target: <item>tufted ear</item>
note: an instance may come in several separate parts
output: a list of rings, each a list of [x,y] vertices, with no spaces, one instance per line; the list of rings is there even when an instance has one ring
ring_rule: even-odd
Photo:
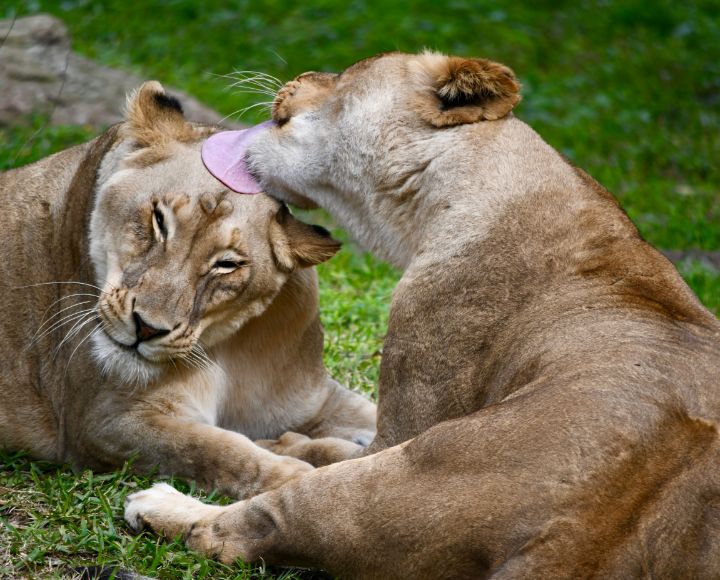
[[[416,80],[420,85],[420,94],[415,104],[419,114],[424,120],[437,127],[450,126],[486,120],[495,120],[507,115],[520,100],[520,85],[511,69],[505,66],[486,59],[470,59],[427,52],[420,55],[412,65]]]
[[[177,99],[167,93],[158,81],[148,81],[128,95],[126,110],[126,122],[123,127],[125,135],[135,140],[140,147],[150,147],[164,144],[170,141],[188,142],[198,138],[197,134],[192,125],[186,121],[181,104]]]
[[[270,243],[276,263],[281,270],[288,272],[298,267],[303,268],[317,265],[330,259],[341,247],[341,243],[331,237],[328,231],[320,226],[307,224],[296,219],[289,211],[286,205],[282,204],[270,226]]]

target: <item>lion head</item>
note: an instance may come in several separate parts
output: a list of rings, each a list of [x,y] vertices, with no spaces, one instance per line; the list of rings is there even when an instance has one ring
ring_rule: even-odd
[[[486,145],[503,124],[488,122],[506,118],[520,99],[518,82],[509,68],[489,60],[461,58],[428,52],[419,55],[391,53],[365,59],[338,74],[306,72],[280,89],[273,104],[272,121],[248,143],[219,135],[207,143],[217,143],[208,156],[219,150],[223,155],[207,164],[213,172],[223,171],[224,147],[236,153],[235,165],[245,164],[248,173],[255,176],[271,196],[302,206],[319,205],[329,210],[365,247],[402,268],[407,265],[408,256],[417,250],[417,240],[424,234],[418,212],[428,216],[443,211],[448,199],[435,192],[461,189],[477,176],[469,172],[475,150]],[[458,162],[463,155],[469,160],[467,164]]]
[[[204,169],[200,154],[201,143],[215,130],[187,123],[178,102],[166,93],[158,82],[148,82],[128,98],[127,120],[120,129],[121,137],[101,165],[90,227],[90,254],[101,295],[97,308],[102,327],[93,336],[93,353],[102,367],[125,381],[143,384],[157,377],[169,365],[198,365],[204,351],[238,331],[250,319],[263,313],[296,268],[306,268],[329,259],[340,247],[324,229],[297,221],[284,205],[263,194],[241,196],[227,189]]]

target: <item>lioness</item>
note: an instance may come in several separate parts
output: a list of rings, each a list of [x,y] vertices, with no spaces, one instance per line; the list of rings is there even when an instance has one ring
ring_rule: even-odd
[[[143,85],[129,100],[127,120],[91,142],[1,175],[0,186],[5,208],[0,219],[0,311],[0,342],[3,348],[0,379],[0,448],[29,450],[34,457],[102,470],[116,468],[133,455],[135,469],[179,475],[240,498],[271,488],[312,468],[307,462],[277,455],[252,443],[251,439],[274,439],[291,429],[325,442],[325,454],[311,458],[320,464],[355,451],[373,438],[375,405],[329,378],[322,363],[323,332],[318,317],[317,276],[312,266],[330,258],[340,247],[322,228],[306,225],[291,216],[284,205],[264,195],[241,196],[229,191],[203,169],[200,144],[215,129],[191,125],[184,119],[180,106],[155,81]]]
[[[535,578],[720,577],[720,322],[698,301],[670,263],[645,242],[609,193],[584,172],[574,167],[510,112],[521,97],[512,71],[494,62],[429,53],[414,55],[392,53],[362,61],[338,75],[306,73],[290,83],[276,95],[272,124],[251,143],[235,142],[236,163],[246,163],[270,194],[288,201],[324,206],[367,247],[406,270],[394,294],[381,366],[378,435],[371,447],[375,454],[318,469],[278,489],[228,507],[207,506],[164,485],[130,495],[125,516],[133,526],[147,525],[167,535],[185,534],[189,546],[228,562],[234,558],[321,567],[344,577],[379,578]]]

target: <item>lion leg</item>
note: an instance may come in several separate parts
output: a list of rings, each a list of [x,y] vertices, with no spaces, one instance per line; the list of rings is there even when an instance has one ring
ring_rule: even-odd
[[[332,379],[328,379],[329,397],[316,416],[304,426],[284,434],[278,440],[258,440],[256,444],[277,454],[297,458],[318,467],[362,456],[374,437],[376,430],[376,406],[366,398],[343,387]]]
[[[191,508],[179,527],[177,519],[183,499],[156,494],[150,502],[134,504],[143,495],[135,494],[128,501],[128,514],[166,535],[182,533],[190,546],[224,561],[242,560],[321,568],[343,578],[517,578],[636,577],[643,572],[658,577],[686,577],[720,578],[720,551],[714,550],[720,519],[708,515],[708,498],[720,497],[720,482],[715,469],[720,456],[716,423],[681,415],[674,406],[648,406],[627,415],[626,397],[610,398],[560,386],[534,389],[474,414],[435,425],[413,439],[374,454],[316,469],[273,490],[215,511]],[[608,453],[622,444],[623,453]]]
[[[158,494],[129,496],[126,513],[165,535],[183,534],[191,547],[226,562],[240,559],[279,565],[297,565],[323,569],[343,578],[389,578],[470,577],[485,576],[504,556],[500,547],[506,545],[522,513],[521,527],[527,525],[528,534],[552,507],[541,467],[552,464],[548,456],[538,460],[539,448],[559,452],[553,445],[553,428],[544,441],[537,432],[517,429],[518,422],[538,420],[530,413],[506,413],[497,421],[490,416],[501,412],[502,405],[485,413],[437,425],[416,438],[377,453],[316,469],[278,488],[213,512],[189,510],[180,527],[176,523],[179,498]],[[525,453],[532,457],[534,470],[512,458]],[[534,406],[523,402],[534,414]]]
[[[162,474],[169,474],[193,480],[206,489],[216,489],[235,498],[249,497],[277,487],[313,469],[311,465],[295,458],[279,456],[257,446],[246,436],[178,414],[173,416],[145,410],[141,412],[127,412],[102,425],[94,426],[83,439],[85,455],[103,459],[111,466],[119,465],[134,453],[134,469],[143,472],[157,471]]]
[[[438,513],[434,506],[427,504],[428,480],[418,481],[402,447],[398,446],[375,455],[335,464],[316,470],[277,489],[231,505],[214,509],[164,486],[131,494],[126,501],[125,518],[134,529],[145,524],[161,535],[170,538],[182,535],[190,548],[226,563],[241,559],[249,562],[262,560],[272,564],[310,566],[325,569],[345,577],[413,577],[412,563],[417,553],[430,548],[431,538],[426,532],[428,511]]]
[[[228,564],[236,560],[255,561],[260,557],[266,534],[271,531],[272,522],[266,518],[266,514],[243,501],[225,507],[209,505],[179,492],[169,485],[160,483],[151,488],[126,496],[124,519],[135,532],[148,528],[169,540],[179,537],[183,538],[188,547],[204,555]]]

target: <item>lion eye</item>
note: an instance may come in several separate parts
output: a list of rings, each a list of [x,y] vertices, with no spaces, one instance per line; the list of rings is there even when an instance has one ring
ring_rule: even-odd
[[[226,260],[219,260],[214,263],[213,268],[220,273],[228,273],[246,265],[246,262],[242,261]]]
[[[167,238],[167,231],[165,227],[164,216],[161,210],[156,206],[153,212],[153,220],[156,231],[158,232],[161,238]]]

